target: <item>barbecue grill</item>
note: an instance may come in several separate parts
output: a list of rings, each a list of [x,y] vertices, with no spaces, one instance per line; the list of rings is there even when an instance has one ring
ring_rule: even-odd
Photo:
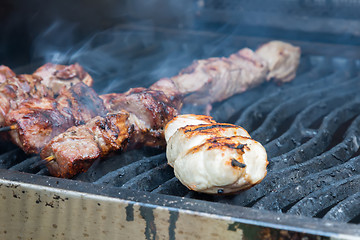
[[[143,148],[116,154],[97,162],[86,172],[69,179],[52,178],[38,156],[26,155],[14,145],[3,141],[0,150],[0,239],[73,239],[77,238],[102,239],[180,239],[184,238],[197,239],[241,238],[246,239],[348,239],[360,237],[360,159],[360,99],[357,92],[360,87],[358,33],[358,12],[360,5],[352,1],[272,1],[271,5],[259,8],[259,1],[230,1],[200,0],[184,2],[184,6],[171,2],[154,1],[147,6],[140,7],[140,1],[130,1],[125,4],[126,15],[112,19],[104,15],[116,3],[98,6],[100,15],[79,25],[102,19],[106,24],[81,33],[77,33],[76,41],[61,43],[57,47],[49,40],[65,33],[64,39],[74,35],[77,28],[68,30],[71,13],[61,11],[62,4],[58,3],[62,19],[53,24],[44,34],[28,35],[29,43],[21,45],[20,49],[30,48],[22,55],[17,52],[3,49],[3,64],[16,64],[16,73],[31,72],[47,60],[62,63],[79,62],[95,79],[94,89],[99,93],[123,92],[132,87],[147,87],[160,78],[173,75],[196,59],[228,55],[244,47],[254,48],[274,38],[287,41],[302,48],[302,56],[297,76],[292,82],[281,85],[269,82],[219,103],[214,104],[211,114],[216,121],[238,124],[248,130],[251,136],[265,146],[269,159],[268,174],[261,184],[235,195],[224,196],[200,194],[187,189],[175,178],[171,167],[167,165],[164,149]],[[184,106],[184,112],[203,114],[205,109],[201,106]],[[151,15],[162,4],[169,8],[168,13]],[[22,6],[8,4],[3,9],[22,9]],[[4,35],[2,41],[12,45]],[[13,10],[16,17],[22,10]],[[74,11],[86,7],[80,4]],[[33,32],[42,32],[34,27]],[[151,17],[152,22],[143,21]]]

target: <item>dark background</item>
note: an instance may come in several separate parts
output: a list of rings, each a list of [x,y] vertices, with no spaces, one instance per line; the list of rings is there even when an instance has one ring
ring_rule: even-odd
[[[118,1],[112,0],[45,1],[35,0],[28,1],[12,0],[1,0],[0,5],[0,64],[8,65],[13,68],[39,60],[43,53],[38,53],[47,50],[43,46],[55,48],[61,52],[65,52],[70,48],[81,45],[81,43],[98,32],[118,26],[132,24],[155,27],[164,27],[172,29],[186,29],[200,31],[220,32],[231,35],[254,36],[271,38],[275,39],[312,41],[356,45],[360,45],[360,28],[359,19],[360,3],[347,0],[291,0],[263,1],[257,0],[249,1],[241,0],[237,1],[229,0],[185,0],[181,1],[171,0],[122,0]]]

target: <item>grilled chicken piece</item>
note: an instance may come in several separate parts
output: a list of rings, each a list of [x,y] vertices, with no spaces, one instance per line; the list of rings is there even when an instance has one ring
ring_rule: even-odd
[[[166,142],[168,142],[171,136],[179,129],[188,125],[192,125],[209,124],[216,123],[216,121],[210,116],[201,115],[189,114],[184,114],[178,116],[168,123],[165,127],[165,138]]]
[[[250,138],[250,135],[241,127],[230,124],[215,123],[191,125],[195,116],[181,115],[169,122],[166,127],[167,145],[166,153],[169,165],[173,167],[175,175],[184,185],[190,189],[195,191],[213,194],[231,193],[246,189],[260,182],[266,176],[267,156],[265,149],[260,143]],[[172,131],[175,125],[180,127],[172,134],[168,135],[168,130]],[[184,126],[184,120],[189,118],[189,124]],[[180,120],[180,124],[176,123]]]
[[[42,78],[42,83],[50,88],[57,93],[64,87],[69,88],[77,83],[82,82],[88,86],[92,86],[93,80],[89,74],[77,63],[68,66],[49,63],[47,63],[36,70],[32,75],[38,76]]]
[[[101,100],[92,89],[81,83],[79,83],[68,90],[64,88],[57,100],[50,98],[31,98],[20,103],[18,108],[7,114],[5,119],[6,125],[10,126],[15,125],[16,129],[9,132],[13,142],[21,148],[27,153],[39,153],[42,148],[55,136],[63,132],[71,126],[82,124],[88,121],[92,118],[98,115],[106,115],[106,109]]]
[[[110,114],[105,117],[96,117],[84,125],[70,128],[65,132],[57,136],[48,144],[45,147],[41,153],[42,159],[52,156],[53,160],[48,162],[47,165],[51,175],[59,177],[69,178],[81,172],[85,172],[97,158],[107,156],[110,152],[124,149],[126,147],[128,138],[131,131],[131,126],[128,121],[129,114],[123,111],[116,114]]]
[[[290,44],[284,42],[278,41],[272,41],[263,45],[256,50],[256,54],[265,60],[266,60],[269,70],[266,79],[268,80],[273,79],[277,82],[288,82],[295,78],[297,68],[299,64],[300,59],[301,51],[299,47],[295,47]]]
[[[109,112],[117,112],[121,110],[124,110],[130,113],[129,119],[133,123],[134,131],[129,140],[130,147],[145,146],[157,147],[161,146],[165,146],[164,135],[164,131],[163,129],[167,122],[169,121],[178,114],[181,107],[181,101],[179,101],[177,97],[170,94],[166,95],[163,91],[160,91],[143,88],[134,88],[123,94],[108,94],[100,96],[104,101],[105,104],[108,108]]]

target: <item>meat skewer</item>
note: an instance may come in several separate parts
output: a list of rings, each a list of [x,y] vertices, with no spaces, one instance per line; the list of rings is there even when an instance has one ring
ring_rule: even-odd
[[[39,98],[48,97],[52,98],[58,95],[62,88],[68,88],[77,83],[82,82],[89,86],[92,86],[93,81],[89,74],[84,71],[82,67],[78,64],[69,65],[69,66],[54,64],[45,64],[45,65],[36,70],[33,75],[24,74],[16,76],[16,74],[9,68],[5,66],[0,66],[0,126],[4,126],[5,117],[12,109],[16,109],[21,102],[30,98]]]
[[[179,75],[171,78],[160,79],[148,89],[132,89],[118,97],[112,94],[102,96],[107,105],[113,105],[111,117],[115,117],[121,121],[111,126],[118,126],[110,131],[123,132],[124,136],[108,133],[106,130],[111,121],[105,118],[94,119],[85,125],[71,128],[54,138],[46,145],[41,153],[41,158],[49,160],[47,166],[52,175],[60,177],[71,177],[80,172],[86,171],[93,161],[104,156],[108,153],[134,145],[164,146],[164,126],[179,113],[183,102],[190,102],[196,104],[207,104],[219,101],[259,84],[267,79],[274,78],[279,82],[289,81],[290,76],[294,76],[299,62],[300,54],[300,49],[286,43],[268,44],[261,46],[263,52],[261,57],[249,49],[243,49],[227,58],[214,58],[196,61],[188,68],[181,71]],[[269,60],[265,57],[268,52],[276,53],[277,57]],[[81,149],[86,142],[89,149],[85,151],[76,151],[73,149]],[[160,91],[166,98],[159,98],[155,97]],[[232,164],[241,167],[241,163],[233,161]],[[107,140],[112,142],[108,147],[104,145]],[[264,51],[268,48],[276,48],[271,51]],[[246,140],[238,138],[239,143]],[[285,59],[292,59],[289,64]],[[281,64],[286,64],[286,69]],[[251,145],[253,140],[250,140]]]
[[[93,161],[97,159],[105,156],[112,152],[141,146],[161,146],[166,145],[163,136],[163,126],[180,112],[177,111],[181,106],[177,105],[182,102],[177,100],[177,95],[170,99],[161,91],[139,88],[134,88],[123,94],[111,94],[102,96],[106,104],[114,109],[121,108],[126,109],[118,111],[114,114],[111,113],[103,117],[98,116],[84,125],[70,128],[65,132],[53,138],[49,144],[47,144],[41,152],[42,159],[46,159],[48,168],[51,174],[55,176],[69,178],[80,172],[86,171]]]

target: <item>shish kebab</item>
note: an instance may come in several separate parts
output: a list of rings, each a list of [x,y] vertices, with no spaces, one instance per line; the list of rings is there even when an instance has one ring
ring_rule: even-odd
[[[23,95],[15,95],[14,99],[8,98],[4,98],[4,102],[7,100],[12,103],[12,109],[2,116],[6,125],[11,128],[1,128],[8,131],[12,141],[21,148],[25,152],[29,154],[33,153],[38,154],[45,144],[55,136],[63,132],[70,127],[79,125],[85,123],[95,116],[104,116],[108,111],[104,104],[111,104],[114,108],[114,102],[108,103],[100,98],[92,89],[81,82],[79,82],[69,88],[61,86],[59,81],[55,87],[59,92],[56,99],[35,91],[41,87],[46,88],[45,84],[42,84],[43,78],[39,78],[37,85],[34,90],[38,95],[24,99]],[[155,102],[163,102],[167,104],[166,96],[161,92],[138,88],[133,91],[136,96],[140,94],[142,98],[151,98],[148,103]],[[57,65],[46,64],[35,73],[41,72],[45,79],[51,79],[51,84],[57,79],[55,75],[59,72],[54,70]],[[113,98],[113,95],[120,99],[117,94],[110,94],[105,97],[109,100]],[[165,115],[160,108],[158,108],[159,114]],[[7,79],[8,82],[13,83],[15,79]],[[154,142],[157,142],[158,136],[154,135]],[[61,74],[63,75],[72,73],[68,71]],[[171,111],[171,109],[163,109],[163,111]],[[154,104],[148,108],[155,108]],[[161,123],[154,123],[161,127]],[[89,75],[87,73],[82,76]],[[49,80],[46,84],[49,85]]]
[[[41,152],[41,158],[45,160],[50,173],[55,176],[69,178],[88,169],[95,160],[105,156],[114,151],[127,149],[136,146],[165,146],[164,129],[167,123],[180,113],[183,102],[188,102],[198,104],[210,104],[224,99],[253,87],[267,80],[273,79],[278,82],[289,82],[295,75],[300,57],[300,49],[284,42],[274,41],[263,45],[255,52],[249,49],[243,49],[227,58],[213,58],[195,61],[192,65],[181,71],[176,77],[160,79],[148,89],[140,88],[131,89],[127,92],[122,94],[107,94],[101,96],[107,106],[110,113],[105,117],[98,116],[83,125],[70,128],[65,132],[52,139]],[[241,163],[234,163],[235,168]]]

